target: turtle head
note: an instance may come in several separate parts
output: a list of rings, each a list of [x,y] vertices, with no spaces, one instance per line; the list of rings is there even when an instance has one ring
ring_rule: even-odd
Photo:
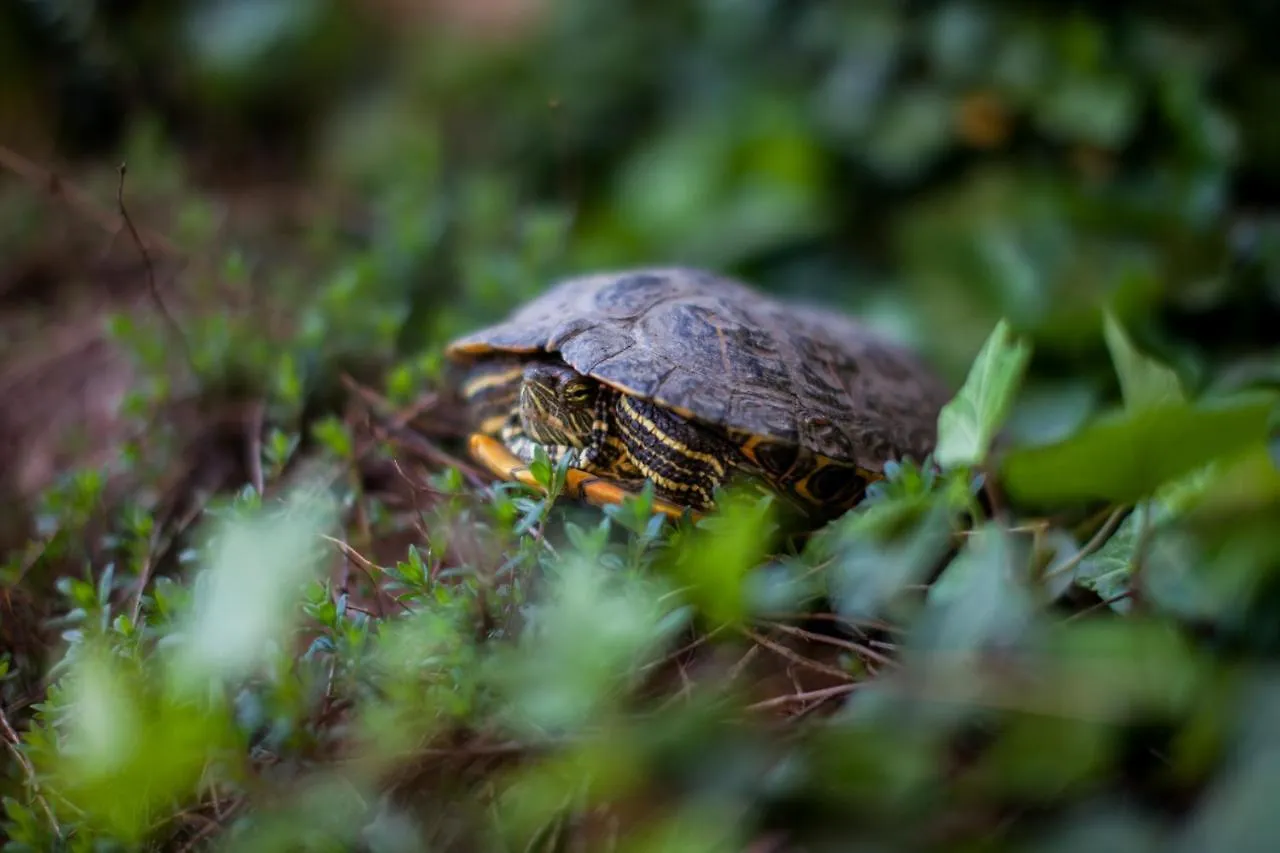
[[[549,446],[565,446],[579,448],[585,447],[591,434],[596,415],[598,397],[601,391],[599,383],[562,364],[535,362],[524,367],[519,396],[519,414],[524,433],[538,443]]]

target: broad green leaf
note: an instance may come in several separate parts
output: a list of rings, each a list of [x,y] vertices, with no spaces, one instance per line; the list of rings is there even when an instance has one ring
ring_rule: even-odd
[[[307,582],[316,577],[328,548],[320,537],[331,528],[335,508],[328,495],[300,487],[278,507],[221,523],[215,531],[206,551],[205,567],[196,582],[194,605],[187,617],[174,670],[175,677],[197,690],[204,689],[204,678],[243,678],[267,661],[287,639],[299,615],[297,609]]]
[[[753,500],[748,494],[737,494],[722,503],[719,512],[705,519],[691,538],[685,542],[671,565],[672,572],[686,588],[686,594],[702,614],[715,624],[737,624],[747,616],[748,588],[746,581],[748,573],[763,561],[776,528],[771,517],[772,503],[768,500]]]
[[[1001,480],[1010,497],[1020,502],[1044,504],[1105,500],[1121,503],[1136,502],[1168,482],[1224,456],[1235,455],[1266,438],[1268,418],[1276,400],[1271,395],[1250,394],[1205,404],[1171,404],[1103,417],[1067,439],[1048,445],[1015,449],[1006,456],[1001,467]]]
[[[217,702],[196,703],[158,693],[156,679],[120,660],[109,649],[93,646],[73,664],[66,683],[68,704],[64,712],[62,748],[50,770],[57,789],[95,822],[127,840],[143,839],[157,811],[196,799],[201,778],[213,760],[225,760],[240,745],[225,706]]]
[[[1150,512],[1149,505],[1129,515],[1119,526],[1107,541],[1094,553],[1080,562],[1074,575],[1074,581],[1081,586],[1091,590],[1104,600],[1111,602],[1109,606],[1118,612],[1128,612],[1131,608],[1131,601],[1127,598],[1116,598],[1129,588],[1129,582],[1133,572],[1133,564],[1141,519],[1137,512]]]
[[[955,397],[942,409],[938,421],[938,441],[934,459],[944,468],[977,465],[985,461],[992,440],[1004,422],[1022,379],[1031,354],[1031,346],[1023,341],[1015,340],[1007,321],[1001,320],[989,336],[972,364],[965,382]]]
[[[1275,519],[1280,511],[1280,477],[1261,443],[1249,451],[1206,469],[1205,482],[1195,491],[1181,496],[1177,511],[1178,525],[1158,525],[1150,538],[1143,560],[1143,592],[1147,601],[1164,612],[1174,613],[1183,618],[1216,623],[1219,627],[1248,631],[1252,642],[1263,642],[1272,620],[1254,625],[1252,614],[1269,585],[1276,559],[1280,559],[1280,540],[1275,535]]]
[[[926,606],[912,632],[912,646],[919,651],[934,652],[979,651],[994,645],[1016,643],[1031,624],[1038,605],[1026,573],[1029,560],[1028,543],[1014,538],[1006,530],[989,523],[969,536],[961,550],[930,588]]]
[[[1280,833],[1280,811],[1275,807],[1274,793],[1280,785],[1280,749],[1273,738],[1265,747],[1241,751],[1202,798],[1178,844],[1167,848],[1179,853],[1190,853],[1212,849],[1263,853],[1274,848],[1275,840]]]
[[[867,518],[865,524],[847,523],[822,544],[831,556],[827,579],[830,595],[838,612],[848,619],[880,618],[907,586],[923,582],[945,554],[951,539],[951,523],[955,511],[941,495],[929,501],[925,512],[917,514],[917,501],[904,500],[886,503],[868,512],[855,514],[854,519]],[[911,515],[911,523],[898,535],[888,536],[889,523],[906,525],[906,515]]]
[[[1186,510],[1201,516],[1228,517],[1272,506],[1280,506],[1280,470],[1265,444],[1260,444],[1231,459],[1225,459],[1204,475],[1198,489],[1191,491],[1188,486],[1183,504]]]
[[[1158,818],[1129,803],[1102,802],[1087,800],[1084,804],[1067,808],[1066,813],[1050,823],[1050,828],[1033,849],[1038,853],[1078,853],[1083,850],[1101,851],[1125,851],[1129,853],[1158,853],[1168,848],[1164,838],[1165,829]]]
[[[657,577],[603,571],[598,562],[576,554],[566,557],[549,581],[545,598],[525,611],[525,625],[518,646],[492,660],[492,682],[512,700],[505,713],[514,725],[532,732],[576,731],[609,710],[646,665],[653,661],[673,635],[687,626],[687,611]]]
[[[1033,798],[1049,802],[1061,802],[1073,789],[1078,791],[1096,782],[1107,769],[1117,733],[1115,728],[1098,721],[1048,714],[1023,714],[1010,720],[995,742],[965,774],[967,781],[977,789],[997,797],[1013,795],[1024,801]]]
[[[1126,407],[1131,410],[1182,402],[1186,399],[1177,374],[1171,368],[1148,356],[1136,348],[1123,327],[1109,310],[1104,313],[1104,335],[1120,384]]]
[[[1165,620],[1135,618],[1064,621],[1048,627],[1040,647],[1046,655],[1038,672],[1038,697],[1047,708],[1059,707],[1058,713],[1118,721],[1151,715],[1181,714],[1202,698],[1210,672],[1195,646],[1177,626]]]
[[[1129,137],[1140,113],[1141,100],[1135,79],[1120,75],[1110,76],[1076,73],[1065,76],[1036,100],[1036,119],[1040,129],[1049,136],[1060,139],[1089,143],[1106,148],[1120,145]]]

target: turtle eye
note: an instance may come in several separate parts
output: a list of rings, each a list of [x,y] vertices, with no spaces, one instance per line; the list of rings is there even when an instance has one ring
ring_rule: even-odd
[[[585,381],[579,380],[572,380],[565,385],[563,393],[564,399],[568,402],[574,404],[581,404],[589,401],[591,394],[589,385]]]

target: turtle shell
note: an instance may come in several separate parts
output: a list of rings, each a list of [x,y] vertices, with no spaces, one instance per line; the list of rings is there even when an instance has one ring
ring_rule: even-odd
[[[885,461],[907,455],[921,460],[935,447],[937,414],[950,397],[950,390],[918,357],[849,317],[833,311],[781,302],[726,277],[696,269],[669,267],[582,276],[566,279],[514,312],[507,320],[453,341],[446,352],[457,361],[499,353],[555,353],[576,370],[627,393],[653,401],[691,419],[723,429],[793,443],[820,455],[880,472]]]

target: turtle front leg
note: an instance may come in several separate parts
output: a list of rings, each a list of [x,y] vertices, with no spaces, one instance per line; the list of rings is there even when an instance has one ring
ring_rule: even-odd
[[[738,451],[730,442],[654,403],[624,395],[618,395],[613,418],[615,430],[627,457],[628,467],[633,467],[639,476],[654,483],[655,491],[664,498],[700,510],[708,510],[714,506],[714,492],[728,481],[734,472]]]
[[[525,463],[532,463],[536,455],[536,451],[540,446],[553,465],[558,465],[566,455],[576,454],[570,461],[571,465],[578,466],[577,454],[581,453],[580,449],[568,445],[554,444],[544,444],[536,441],[525,432],[518,418],[513,417],[503,427],[501,434],[502,443],[516,456]]]
[[[585,445],[579,457],[579,466],[586,470],[613,471],[622,455],[617,452],[618,448],[617,443],[612,441],[611,421],[617,393],[609,389],[601,387],[596,395],[592,425]]]

